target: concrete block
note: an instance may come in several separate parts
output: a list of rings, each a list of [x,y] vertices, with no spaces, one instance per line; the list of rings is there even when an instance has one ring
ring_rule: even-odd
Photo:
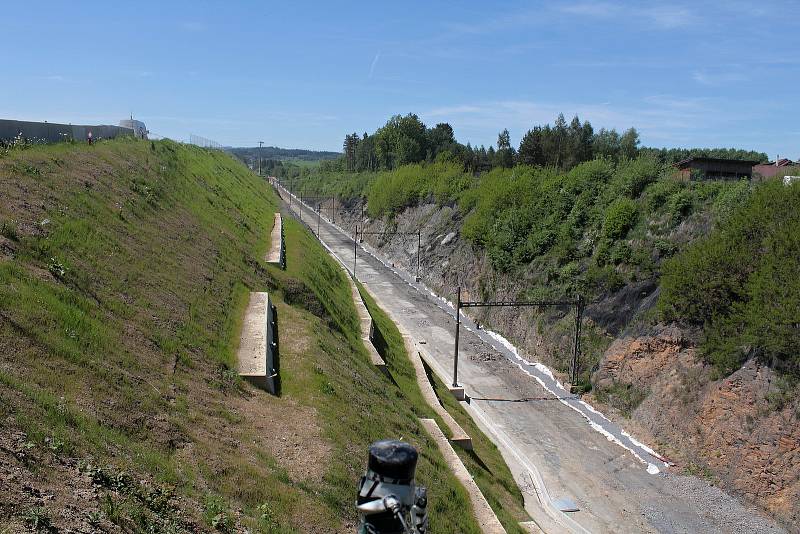
[[[270,248],[266,255],[265,262],[276,265],[281,267],[285,267],[285,247],[282,224],[281,213],[274,213],[274,222],[271,234]]]
[[[423,362],[421,347],[407,334],[402,334],[407,353],[415,369],[418,384],[422,394],[426,401],[442,419],[447,427],[450,431],[451,435],[450,441],[465,450],[472,450],[473,445],[470,437],[443,406],[440,402],[427,375]]]
[[[544,534],[544,530],[534,521],[528,521],[524,522],[520,522],[519,524],[522,529],[532,534]]]
[[[436,443],[446,462],[456,477],[466,490],[468,494],[477,520],[483,534],[505,534],[505,530],[472,477],[438,426],[434,419],[420,419],[420,423]]]
[[[280,391],[279,366],[279,344],[277,324],[277,313],[270,301],[268,293],[262,292],[252,292],[250,296],[243,323],[237,355],[239,374],[254,385],[267,391],[274,395],[279,395]]]
[[[368,352],[371,363],[383,372],[388,374],[388,370],[385,362],[376,349],[373,343],[374,331],[374,324],[371,316],[368,311],[354,282],[348,277],[351,288],[352,298],[359,318],[362,340]]]
[[[466,401],[466,396],[465,392],[464,387],[460,386],[456,386],[448,385],[448,389],[455,398],[460,401]]]

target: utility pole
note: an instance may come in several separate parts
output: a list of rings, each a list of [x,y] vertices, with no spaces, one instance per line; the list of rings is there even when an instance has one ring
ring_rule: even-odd
[[[575,328],[574,332],[575,334],[573,348],[572,368],[571,377],[571,389],[576,386],[578,377],[578,364],[580,352],[580,341],[582,317],[584,306],[583,295],[578,295],[576,303]]]
[[[318,203],[317,211],[318,213],[317,235],[318,239],[320,239],[321,241],[320,234],[320,229],[321,209],[321,203]]]
[[[457,289],[456,323],[455,340],[454,362],[453,371],[453,386],[454,388],[458,387],[458,359],[459,343],[460,321],[461,297],[461,290],[459,285]]]
[[[259,176],[262,176],[262,163],[263,159],[262,155],[263,149],[263,141],[259,141]]]
[[[336,198],[335,193],[333,197],[332,217],[332,222],[335,226],[335,220],[336,206],[335,201],[336,203]]]
[[[353,271],[352,276],[354,281],[357,280],[356,276],[357,254],[357,244],[358,232],[358,228],[357,223],[354,230],[353,238],[354,250],[354,254]]]
[[[420,282],[420,265],[421,243],[421,229],[418,229],[417,235],[418,237],[417,263],[416,282]]]

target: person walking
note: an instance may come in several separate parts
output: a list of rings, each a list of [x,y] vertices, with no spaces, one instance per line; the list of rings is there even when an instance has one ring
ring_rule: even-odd
[[[93,135],[91,131],[89,131],[87,135],[87,141],[89,145],[92,145],[93,143]]]

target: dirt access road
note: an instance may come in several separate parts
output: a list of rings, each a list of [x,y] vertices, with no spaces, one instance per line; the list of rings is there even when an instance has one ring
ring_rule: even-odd
[[[499,447],[523,491],[528,512],[548,532],[786,532],[751,507],[696,478],[669,473],[663,462],[650,450],[624,434],[623,430],[559,388],[544,369],[520,360],[508,348],[463,318],[458,378],[471,400],[467,409]],[[357,276],[385,309],[389,309],[415,339],[423,341],[434,360],[433,367],[451,383],[454,339],[454,311],[424,287],[369,253],[358,244]],[[322,218],[319,226],[322,242],[351,270],[355,243],[344,231]],[[563,514],[543,505],[563,497],[573,500],[579,511]],[[302,219],[316,232],[318,216],[310,207],[303,205]],[[299,201],[293,198],[291,212],[298,216]],[[290,194],[281,188],[280,193],[288,206]]]

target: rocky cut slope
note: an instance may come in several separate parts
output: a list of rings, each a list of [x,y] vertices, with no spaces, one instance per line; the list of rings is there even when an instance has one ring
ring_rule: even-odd
[[[744,266],[738,269],[710,258],[704,263],[686,260],[699,248],[724,256],[735,244],[723,242],[720,232],[742,220],[753,220],[770,235],[800,235],[794,207],[796,191],[771,183],[756,189],[746,182],[675,182],[644,160],[610,168],[604,163],[590,162],[562,176],[517,168],[472,180],[455,195],[430,193],[447,188],[432,186],[392,197],[392,187],[406,187],[410,180],[376,178],[368,192],[381,189],[381,198],[405,198],[387,210],[369,210],[364,226],[370,232],[387,232],[385,236],[365,235],[365,239],[397,265],[416,271],[417,237],[390,233],[422,231],[422,278],[428,285],[451,302],[459,285],[464,299],[531,299],[567,296],[580,292],[588,297],[579,372],[586,399],[613,415],[674,461],[677,469],[699,475],[767,509],[787,525],[798,524],[800,477],[796,364],[790,355],[800,353],[794,341],[800,300],[797,243],[770,239],[742,244],[732,262]],[[565,380],[569,370],[574,316],[570,307],[531,309],[480,309],[471,315],[487,328],[498,331],[528,354],[552,367]],[[669,273],[667,289],[671,299],[699,303],[674,313],[661,306],[664,268]],[[341,201],[340,221],[351,228],[360,217],[360,200]],[[709,320],[724,309],[702,303],[704,294],[717,295],[731,319],[713,329]],[[763,288],[754,302],[780,302],[779,307],[746,308],[747,293]],[[762,268],[743,258],[764,256],[756,251],[777,251]],[[743,212],[743,208],[766,198],[758,213],[773,213],[771,218]],[[747,286],[728,283],[726,276],[744,281],[753,272],[763,273]],[[786,293],[773,298],[768,279],[779,280]],[[676,280],[677,272],[689,280],[707,280],[709,285]],[[756,336],[761,330],[782,342],[769,343],[770,336]],[[708,316],[692,318],[704,305]],[[741,236],[757,235],[743,226]],[[719,344],[719,339],[735,339],[737,343]]]

